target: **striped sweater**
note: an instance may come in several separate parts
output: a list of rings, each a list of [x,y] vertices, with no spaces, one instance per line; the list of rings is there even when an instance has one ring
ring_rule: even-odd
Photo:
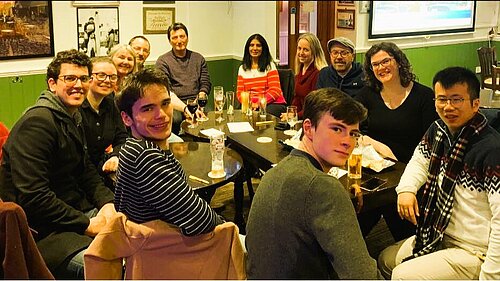
[[[184,235],[191,236],[212,231],[216,225],[223,222],[211,208],[208,203],[195,194],[187,182],[186,176],[180,164],[170,151],[163,151],[155,144],[149,141],[129,138],[122,147],[119,156],[119,165],[117,173],[117,182],[115,192],[115,207],[117,211],[122,212],[133,222],[142,223],[158,219],[179,227]]]
[[[251,97],[255,103],[261,93],[266,95],[267,104],[286,104],[286,102],[281,89],[279,75],[275,65],[271,63],[270,68],[271,69],[261,72],[257,69],[253,69],[245,71],[242,66],[239,67],[237,85],[237,99],[241,102],[240,94],[243,91],[251,92]]]

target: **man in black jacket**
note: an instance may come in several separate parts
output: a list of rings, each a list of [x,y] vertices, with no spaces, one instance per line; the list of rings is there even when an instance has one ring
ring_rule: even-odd
[[[317,83],[317,89],[331,87],[336,88],[348,94],[352,97],[354,97],[359,89],[361,89],[364,85],[363,79],[364,75],[362,67],[360,63],[355,61],[355,47],[352,41],[344,37],[338,37],[328,41],[327,46],[331,61],[331,65],[325,67],[320,71]]]
[[[81,123],[82,119],[78,109],[83,102],[89,89],[89,83],[91,79],[91,62],[86,54],[73,50],[59,52],[49,65],[47,71],[47,82],[49,90],[43,91],[36,104],[27,111],[14,126],[3,149],[4,153],[0,171],[0,195],[4,201],[13,201],[20,205],[26,213],[29,224],[36,232],[37,245],[47,265],[57,279],[83,279],[83,252],[106,222],[106,217],[114,213],[113,194],[103,183],[96,170],[88,158],[84,134]],[[105,216],[96,216],[98,211]]]

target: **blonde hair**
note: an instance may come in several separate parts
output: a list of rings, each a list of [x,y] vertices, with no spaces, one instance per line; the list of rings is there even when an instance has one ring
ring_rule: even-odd
[[[131,54],[134,59],[134,66],[131,72],[127,74],[138,72],[138,66],[135,52],[130,45],[126,44],[118,44],[114,46],[113,47],[109,53],[109,57],[112,59],[117,52],[122,50],[126,50],[127,51]]]
[[[327,64],[324,53],[319,40],[314,34],[310,33],[304,33],[298,38],[297,43],[302,39],[306,40],[310,45],[312,55],[315,68],[319,70],[320,70],[328,65]],[[297,54],[295,56],[295,72],[296,74],[300,72],[302,65],[299,61]]]

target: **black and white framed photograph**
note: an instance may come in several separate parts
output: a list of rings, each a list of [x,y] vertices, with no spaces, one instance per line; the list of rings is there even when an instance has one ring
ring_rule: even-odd
[[[90,57],[101,56],[106,56],[114,45],[119,44],[119,27],[118,8],[113,7],[103,8],[77,8],[78,50],[85,53]]]
[[[0,60],[16,59],[21,58],[48,57],[54,56],[54,45],[51,1],[0,1]]]

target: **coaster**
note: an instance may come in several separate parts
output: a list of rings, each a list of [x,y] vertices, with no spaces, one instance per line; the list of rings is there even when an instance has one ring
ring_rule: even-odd
[[[208,174],[209,177],[212,178],[222,178],[226,176],[226,172],[224,170],[222,173],[218,173],[216,174],[212,173],[212,172],[211,170]]]
[[[272,142],[272,138],[268,137],[259,137],[258,139],[257,137],[257,142],[262,143],[268,143]]]

